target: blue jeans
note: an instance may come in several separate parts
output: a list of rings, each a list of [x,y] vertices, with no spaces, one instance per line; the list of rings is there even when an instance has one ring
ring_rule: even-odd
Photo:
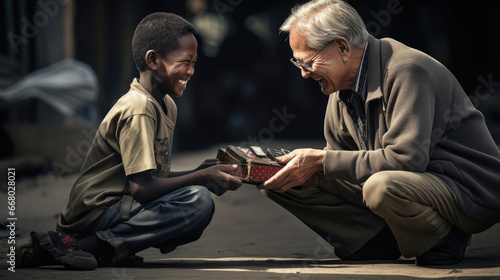
[[[209,190],[202,186],[187,186],[145,203],[133,202],[130,209],[130,217],[127,221],[122,219],[120,213],[122,200],[106,208],[98,219],[80,234],[84,237],[95,233],[101,239],[115,248],[115,255],[112,262],[117,262],[142,250],[152,247],[159,248],[162,253],[168,253],[180,245],[195,241],[200,238],[203,231],[211,221],[215,208]]]

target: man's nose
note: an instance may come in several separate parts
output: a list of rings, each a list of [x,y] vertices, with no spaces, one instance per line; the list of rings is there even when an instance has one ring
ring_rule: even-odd
[[[301,69],[301,73],[302,77],[306,79],[310,77],[311,72],[302,67]]]

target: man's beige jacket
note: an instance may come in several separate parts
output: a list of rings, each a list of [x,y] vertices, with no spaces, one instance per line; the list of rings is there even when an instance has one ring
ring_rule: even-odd
[[[476,109],[454,76],[446,67],[426,54],[406,46],[392,39],[379,39],[369,36],[369,56],[367,78],[367,96],[366,105],[368,150],[360,150],[353,122],[336,93],[330,95],[325,117],[325,136],[327,143],[327,153],[324,170],[326,178],[346,180],[355,183],[361,183],[367,180],[371,175],[383,170],[400,170],[418,172],[428,172],[436,175],[446,183],[457,197],[460,208],[466,215],[481,221],[494,223],[500,221],[500,152],[486,126],[483,115]]]

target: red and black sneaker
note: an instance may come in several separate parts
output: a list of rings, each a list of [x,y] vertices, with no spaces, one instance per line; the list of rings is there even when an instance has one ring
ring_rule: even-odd
[[[41,248],[37,239],[33,232],[30,237],[21,240],[16,242],[16,257],[18,260],[15,267],[27,267],[34,268],[42,266],[53,265],[59,265],[54,259],[45,249]]]
[[[75,236],[57,232],[50,231],[48,232],[31,232],[31,241],[26,239],[21,242],[17,249],[21,259],[21,263],[20,267],[37,267],[47,265],[63,264],[66,268],[76,270],[94,270],[98,265],[96,260],[93,255],[80,249]]]

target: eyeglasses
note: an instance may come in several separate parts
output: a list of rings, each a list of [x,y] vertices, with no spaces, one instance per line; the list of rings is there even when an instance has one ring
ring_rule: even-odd
[[[319,51],[308,61],[306,62],[299,61],[292,57],[290,60],[291,63],[300,69],[304,69],[308,71],[313,71],[312,64],[313,63],[315,58],[328,46],[336,39],[334,39],[329,42]]]

